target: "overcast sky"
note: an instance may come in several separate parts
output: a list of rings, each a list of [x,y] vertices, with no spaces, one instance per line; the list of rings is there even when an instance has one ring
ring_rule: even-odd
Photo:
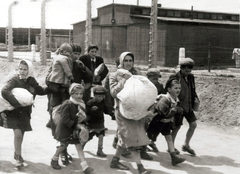
[[[87,0],[49,0],[46,4],[46,28],[63,29],[72,29],[72,24],[86,19],[86,10]],[[194,10],[198,10],[219,12],[240,13],[240,9],[239,0],[158,0],[158,3],[162,3],[162,7],[166,7],[182,9],[191,9],[192,5]],[[18,4],[12,7],[12,23],[13,27],[23,27],[40,28],[41,24],[41,4],[42,0],[18,0]],[[137,5],[138,1],[139,5],[150,6],[152,0],[92,0],[92,17],[97,17],[97,8],[110,4],[114,1],[114,3],[123,4],[132,4]],[[14,1],[12,0],[0,0],[0,27],[7,27],[8,23],[8,9],[9,5]]]

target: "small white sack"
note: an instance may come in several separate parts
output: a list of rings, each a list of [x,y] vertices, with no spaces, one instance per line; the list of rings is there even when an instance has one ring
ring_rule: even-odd
[[[61,106],[62,105],[58,105],[58,106],[53,107],[52,116],[53,121],[55,125],[58,125],[60,123],[61,119],[61,108],[60,110]]]
[[[12,93],[18,101],[22,107],[28,106],[33,104],[33,95],[27,90],[23,88],[14,88],[13,90],[12,88]],[[8,110],[10,111],[14,109],[14,108],[9,102],[2,98],[0,98],[0,112],[5,111],[3,110]]]
[[[97,67],[96,68],[94,71],[94,76],[100,75],[104,70],[105,66],[104,68],[104,63],[102,63]]]
[[[144,117],[148,114],[148,108],[154,103],[157,96],[157,89],[153,83],[147,78],[143,76],[137,75],[133,75],[125,82],[124,87],[117,95],[117,97],[120,101],[119,102],[119,109],[122,116],[128,119],[138,120]]]

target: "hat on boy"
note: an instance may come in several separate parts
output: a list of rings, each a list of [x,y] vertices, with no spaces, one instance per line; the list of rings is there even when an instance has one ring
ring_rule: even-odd
[[[102,86],[100,85],[98,85],[93,88],[93,93],[96,94],[105,94],[106,93],[106,89]]]
[[[189,66],[194,66],[194,60],[190,58],[184,58],[178,63],[182,66],[182,65]]]
[[[151,68],[149,69],[148,69],[146,74],[148,77],[152,76],[156,76],[161,77],[160,71],[156,68]]]

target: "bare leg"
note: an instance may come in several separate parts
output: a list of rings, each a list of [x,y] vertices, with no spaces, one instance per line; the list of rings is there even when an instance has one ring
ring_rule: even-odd
[[[14,132],[14,142],[15,154],[17,155],[21,155],[22,145],[24,134],[20,129],[15,129],[13,130]]]
[[[81,164],[82,169],[84,172],[85,173],[90,173],[94,171],[94,169],[88,166],[87,162],[86,162],[82,146],[81,144],[75,144],[76,150],[77,150],[80,161],[80,166]]]
[[[118,146],[117,146],[115,154],[115,156],[120,158],[120,157],[125,149],[125,148]]]
[[[138,172],[142,174],[142,173],[146,174],[150,174],[152,172],[147,170],[143,167],[143,166],[141,162],[141,160],[140,151],[131,151],[132,157],[134,158],[132,158],[135,163],[137,164]]]
[[[168,148],[170,152],[170,153],[175,152],[175,149],[174,144],[172,140],[172,136],[170,135],[166,135],[165,137],[166,143],[167,141]]]
[[[191,139],[197,126],[196,121],[189,123],[189,128],[186,134],[185,145],[186,146],[188,147]]]
[[[80,144],[76,144],[75,146],[78,153],[79,159],[80,159],[80,163],[86,160],[85,159],[84,153],[82,147],[82,145]]]
[[[132,160],[135,162],[137,163],[135,164],[141,164],[140,150],[139,152],[137,151],[131,151],[132,156]]]
[[[172,130],[171,136],[172,134],[172,140],[174,144],[178,131],[180,130],[180,126],[177,127]]]
[[[103,147],[103,135],[99,135],[98,138],[98,148],[97,155],[101,157],[106,157],[107,155],[102,151]]]
[[[61,152],[63,152],[67,147],[67,145],[60,145],[62,146],[58,146],[56,151],[53,157],[53,160],[57,161]]]

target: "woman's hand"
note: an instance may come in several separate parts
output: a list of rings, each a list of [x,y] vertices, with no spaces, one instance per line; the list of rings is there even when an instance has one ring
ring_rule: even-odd
[[[124,74],[123,77],[126,81],[127,80],[132,76],[129,74]]]

